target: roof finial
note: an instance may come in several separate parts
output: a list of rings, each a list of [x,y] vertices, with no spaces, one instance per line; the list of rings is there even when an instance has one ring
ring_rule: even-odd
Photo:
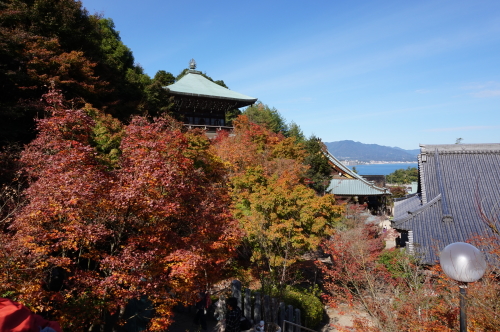
[[[197,69],[196,68],[196,61],[193,59],[191,59],[189,63],[189,66],[191,70]]]

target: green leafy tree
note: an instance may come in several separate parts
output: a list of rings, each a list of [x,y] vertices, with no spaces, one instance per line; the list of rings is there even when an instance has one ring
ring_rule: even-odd
[[[174,76],[170,73],[163,70],[159,70],[155,75],[153,79],[146,85],[144,90],[145,94],[145,100],[141,106],[141,109],[146,113],[153,116],[157,116],[168,112],[172,104],[171,97],[165,87],[175,82]]]
[[[388,175],[387,175],[386,179],[387,183],[400,184],[411,184],[409,183],[418,181],[418,169],[414,167],[409,167],[406,169],[399,169]]]
[[[105,107],[107,112],[122,120],[128,120],[131,114],[135,114],[140,110],[144,111],[147,107],[146,87],[151,83],[151,78],[143,72],[143,68],[136,64],[131,50],[123,43],[112,19],[98,17],[97,28],[98,34],[95,42],[98,53],[93,57],[97,62],[96,72],[103,81],[109,82],[107,89],[87,100],[98,108]],[[94,54],[93,50],[88,50],[88,54]]]
[[[163,86],[167,86],[172,84],[175,83],[175,77],[169,72],[167,72],[163,70],[159,70],[155,75],[153,79],[154,82],[157,82]]]
[[[145,95],[146,101],[140,106],[144,113],[154,116],[157,116],[162,114],[168,112],[173,103],[171,97],[160,82],[153,80],[150,84],[146,85],[145,90]]]
[[[100,163],[106,166],[108,170],[119,168],[119,162],[121,154],[120,144],[124,135],[124,125],[118,120],[109,115],[92,108],[89,104],[84,109],[87,114],[94,120],[95,124],[91,138],[91,143],[96,149],[98,153],[97,157]]]
[[[271,108],[259,101],[257,103],[248,107],[244,110],[242,114],[247,116],[251,122],[264,126],[268,129],[276,133],[281,132],[286,133],[288,129],[284,118],[280,114],[277,109]]]
[[[139,103],[144,100],[144,92],[147,86],[151,83],[151,79],[148,75],[144,73],[144,69],[138,65],[131,68],[128,68],[125,75],[125,80],[123,85],[119,91],[121,95],[127,93],[127,95],[132,97],[132,101],[130,107],[134,109],[130,112],[135,112],[137,105],[143,106]]]
[[[127,69],[133,67],[134,63],[134,58],[131,50],[126,46],[122,42],[118,31],[115,30],[115,25],[112,19],[108,18],[103,18],[98,21],[98,26],[100,33],[100,49],[103,55],[103,62],[110,67],[120,73],[125,74]]]

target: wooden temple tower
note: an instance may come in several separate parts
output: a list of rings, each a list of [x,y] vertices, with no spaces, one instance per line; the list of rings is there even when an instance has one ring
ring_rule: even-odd
[[[174,105],[173,110],[184,123],[191,128],[199,127],[205,129],[209,136],[214,136],[217,130],[230,130],[233,128],[228,126],[225,118],[226,112],[239,108],[251,105],[256,102],[257,98],[250,97],[223,87],[211,81],[203,76],[201,72],[195,70],[196,66],[195,60],[190,60],[190,68],[186,75],[173,84],[165,87],[173,98]]]

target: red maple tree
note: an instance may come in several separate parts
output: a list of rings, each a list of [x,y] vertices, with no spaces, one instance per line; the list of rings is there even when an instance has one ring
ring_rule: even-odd
[[[152,121],[143,117],[136,117],[123,129],[118,160],[113,164],[103,162],[106,149],[102,149],[95,129],[110,122],[100,121],[98,110],[66,110],[59,92],[53,91],[46,96],[51,116],[38,122],[39,136],[22,152],[23,171],[31,183],[25,194],[28,202],[12,222],[10,229],[14,234],[9,244],[3,246],[10,251],[11,261],[2,261],[0,265],[8,266],[9,276],[4,276],[2,291],[27,304],[35,311],[46,311],[68,328],[75,330],[89,329],[105,323],[123,324],[125,317],[124,307],[130,299],[146,296],[154,306],[156,313],[150,324],[150,330],[161,330],[170,324],[173,304],[192,295],[221,277],[220,267],[232,254],[240,235],[229,210],[229,197],[222,181],[220,162],[208,150],[208,139],[199,132],[184,133],[180,125],[166,116]]]

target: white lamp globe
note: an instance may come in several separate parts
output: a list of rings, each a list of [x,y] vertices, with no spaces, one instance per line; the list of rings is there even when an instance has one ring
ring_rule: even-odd
[[[447,245],[440,253],[440,265],[447,276],[457,281],[466,282],[474,282],[480,279],[484,275],[486,268],[486,262],[482,253],[475,246],[462,242],[458,242]]]

